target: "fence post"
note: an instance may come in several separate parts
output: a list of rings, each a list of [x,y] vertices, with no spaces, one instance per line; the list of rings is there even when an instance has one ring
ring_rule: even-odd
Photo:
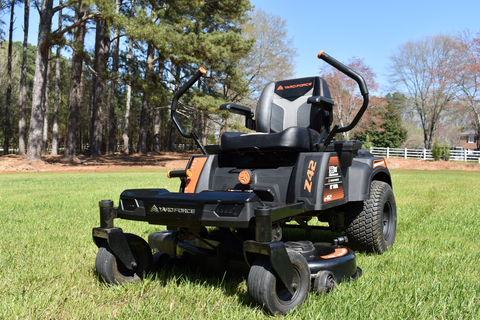
[[[404,151],[404,159],[407,159],[407,148],[405,148]]]
[[[389,147],[387,147],[386,156],[386,158],[389,158]]]
[[[374,154],[373,153],[373,146],[371,146],[370,149],[370,153]]]
[[[426,150],[427,149],[423,148],[423,160],[426,160]]]

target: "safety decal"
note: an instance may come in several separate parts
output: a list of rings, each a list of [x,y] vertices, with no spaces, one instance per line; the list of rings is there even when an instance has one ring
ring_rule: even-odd
[[[344,197],[343,181],[341,175],[338,157],[331,157],[329,160],[326,177],[324,185],[324,190],[323,203],[336,200],[340,199]]]

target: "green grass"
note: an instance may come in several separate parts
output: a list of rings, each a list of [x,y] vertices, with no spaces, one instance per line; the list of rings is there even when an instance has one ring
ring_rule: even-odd
[[[205,276],[176,269],[164,270],[139,283],[122,286],[110,286],[103,284],[97,279],[94,266],[97,249],[91,238],[91,228],[99,225],[98,200],[113,199],[117,205],[119,193],[127,188],[165,187],[170,190],[176,190],[178,181],[165,179],[165,172],[137,170],[101,173],[68,173],[0,174],[0,319],[268,319],[262,310],[250,306],[245,280]],[[318,296],[312,291],[304,305],[287,315],[286,319],[480,319],[480,182],[480,172],[394,171],[392,173],[398,212],[398,228],[395,246],[382,255],[358,254],[357,264],[364,270],[360,281],[340,284],[329,296]],[[145,238],[159,227],[139,222],[116,220],[116,225]]]

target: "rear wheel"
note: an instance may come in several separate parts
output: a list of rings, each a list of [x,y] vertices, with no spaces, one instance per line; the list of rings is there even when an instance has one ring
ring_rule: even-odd
[[[143,278],[143,276],[151,270],[153,262],[150,248],[146,241],[140,237],[132,234],[125,234],[129,246],[133,254],[137,266],[131,270],[126,267],[120,260],[118,260],[108,245],[106,241],[102,244],[97,254],[95,264],[98,275],[108,283],[113,284],[121,284],[139,281]]]
[[[286,288],[281,281],[277,279],[272,267],[268,256],[260,255],[255,261],[250,270],[247,282],[248,290],[250,296],[254,303],[263,307],[268,312],[273,315],[285,315],[295,307],[301,304],[307,297],[310,286],[310,270],[307,262],[301,254],[294,252],[289,252],[288,254],[294,269],[294,282],[297,286],[294,293],[290,293]]]
[[[397,218],[395,198],[392,190],[389,184],[381,181],[372,181],[370,188],[370,198],[362,202],[348,203],[345,224],[346,228],[345,232],[352,247],[357,250],[371,252],[383,253],[386,249],[394,244],[396,233]]]

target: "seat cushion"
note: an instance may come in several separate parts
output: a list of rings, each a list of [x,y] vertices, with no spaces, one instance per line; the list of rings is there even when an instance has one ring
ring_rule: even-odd
[[[263,152],[270,151],[313,151],[313,144],[318,141],[320,135],[316,130],[300,127],[291,127],[277,133],[251,133],[247,134],[235,132],[227,132],[222,135],[221,140],[221,151],[240,151],[244,152],[253,151],[259,151]]]

